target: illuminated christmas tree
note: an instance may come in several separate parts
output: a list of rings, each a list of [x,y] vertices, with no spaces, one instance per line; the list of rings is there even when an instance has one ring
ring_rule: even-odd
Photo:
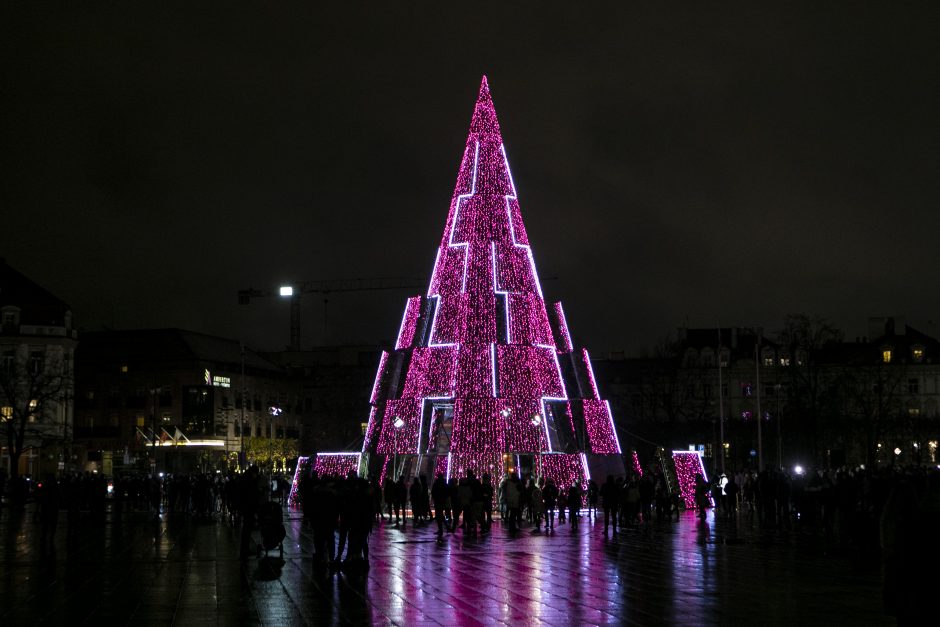
[[[563,486],[602,472],[624,473],[621,452],[608,403],[599,397],[587,350],[573,348],[560,302],[546,307],[485,76],[475,106],[455,189],[426,296],[414,296],[407,301],[394,350],[382,354],[371,398],[372,407],[363,447],[363,464],[372,473],[434,476],[436,472],[462,476],[468,470],[491,473],[495,481],[505,472],[529,472],[552,477]]]

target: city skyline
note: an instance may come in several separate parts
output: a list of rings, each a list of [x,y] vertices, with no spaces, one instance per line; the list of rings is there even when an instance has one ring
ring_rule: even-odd
[[[544,21],[528,20],[523,8],[502,8],[505,19],[481,25],[447,9],[424,16],[378,8],[258,9],[224,17],[186,11],[187,24],[144,7],[121,7],[106,15],[4,8],[2,68],[8,87],[0,96],[0,197],[5,217],[0,252],[9,263],[71,304],[79,329],[180,327],[244,340],[261,349],[287,345],[289,305],[274,298],[238,307],[239,288],[272,289],[282,282],[388,276],[426,277],[434,261],[433,239],[450,192],[468,109],[480,76],[486,73],[501,107],[510,153],[541,272],[547,299],[564,298],[571,326],[598,357],[613,349],[636,353],[679,327],[762,326],[771,334],[789,312],[826,316],[850,337],[864,335],[868,316],[900,315],[929,334],[927,322],[940,314],[940,297],[925,288],[940,260],[930,237],[936,225],[936,97],[928,85],[939,51],[928,26],[936,7],[870,8],[849,12],[833,7],[667,9],[609,6],[603,17],[547,6]],[[302,305],[305,343],[386,343],[409,293],[388,291],[331,297],[325,335],[322,300],[307,296]]]

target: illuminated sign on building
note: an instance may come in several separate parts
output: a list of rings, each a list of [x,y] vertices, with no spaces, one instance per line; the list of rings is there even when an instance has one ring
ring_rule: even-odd
[[[205,385],[216,387],[231,388],[231,381],[230,377],[218,375],[212,375],[208,369],[205,369],[204,376]]]

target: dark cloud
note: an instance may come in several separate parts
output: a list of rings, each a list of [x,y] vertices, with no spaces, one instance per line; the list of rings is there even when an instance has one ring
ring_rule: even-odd
[[[808,3],[771,7],[750,3],[690,7],[612,3],[592,8],[569,2],[386,6],[261,3],[254,6],[71,4],[53,9],[7,2],[0,11],[0,255],[71,303],[84,326],[180,326],[276,345],[287,341],[287,306],[273,301],[237,307],[236,290],[285,280],[430,274],[481,73],[488,74],[535,255],[549,297],[564,299],[574,334],[597,349],[637,348],[678,325],[760,324],[772,329],[787,311],[819,312],[859,335],[869,314],[905,314],[914,321],[940,314],[940,297],[930,288],[940,259],[936,248],[938,183],[937,8],[932,3]],[[396,331],[405,293],[336,296],[329,304],[328,341],[383,341]],[[323,341],[323,303],[312,297],[304,302],[306,338]]]

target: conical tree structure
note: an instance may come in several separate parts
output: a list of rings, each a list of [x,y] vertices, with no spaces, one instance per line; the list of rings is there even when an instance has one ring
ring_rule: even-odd
[[[372,408],[363,448],[363,459],[373,473],[435,476],[436,472],[462,476],[469,470],[499,477],[505,472],[529,471],[554,478],[561,486],[589,478],[591,469],[623,472],[621,454],[608,403],[599,398],[587,351],[573,349],[560,302],[547,309],[523,221],[493,103],[484,76],[427,294],[408,299],[394,350],[382,355],[371,399]]]

